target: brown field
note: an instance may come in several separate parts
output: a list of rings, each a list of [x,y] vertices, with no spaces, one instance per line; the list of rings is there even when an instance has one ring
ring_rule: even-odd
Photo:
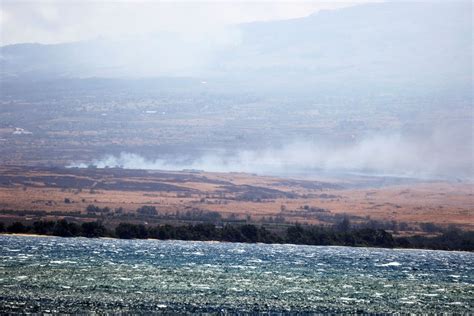
[[[89,204],[112,209],[110,219],[133,213],[143,205],[155,206],[159,215],[172,216],[178,212],[219,212],[223,218],[243,219],[255,221],[270,220],[279,217],[290,223],[297,222],[315,224],[328,224],[339,214],[349,214],[357,223],[370,220],[403,222],[411,225],[428,222],[444,226],[453,224],[469,230],[474,230],[474,185],[466,183],[434,182],[403,184],[369,188],[359,188],[335,181],[319,181],[295,180],[238,173],[173,172],[113,169],[64,169],[9,166],[0,168],[0,221],[10,221],[18,219],[20,211],[33,211],[30,215],[22,214],[28,219],[65,217],[70,213],[72,217],[82,214],[81,220],[88,220],[86,209]],[[114,213],[117,208],[124,208],[120,214]],[[35,217],[37,211],[46,211]]]

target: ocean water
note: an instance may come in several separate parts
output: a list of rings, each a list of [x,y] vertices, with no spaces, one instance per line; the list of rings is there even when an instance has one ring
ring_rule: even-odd
[[[0,237],[0,312],[140,312],[144,313],[191,312],[229,313],[236,312],[409,312],[474,312],[474,253],[339,247],[169,241],[4,236]]]

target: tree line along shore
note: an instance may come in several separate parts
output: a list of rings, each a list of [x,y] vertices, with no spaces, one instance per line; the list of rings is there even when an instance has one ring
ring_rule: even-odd
[[[403,237],[395,237],[390,233],[382,229],[365,228],[361,229],[351,229],[347,222],[334,227],[325,227],[297,224],[278,230],[259,225],[250,224],[230,225],[217,225],[210,223],[205,223],[190,225],[173,226],[168,224],[152,226],[146,226],[142,224],[121,223],[113,228],[106,227],[100,221],[79,223],[63,220],[56,221],[36,221],[31,225],[15,222],[7,226],[0,221],[0,233],[21,234],[32,234],[65,237],[86,237],[90,238],[107,237],[125,239],[147,239],[172,240],[207,241],[241,242],[250,243],[284,243],[288,244],[369,247],[394,248],[407,248],[470,251],[474,251],[474,232],[450,228],[439,235],[434,237],[419,236]]]

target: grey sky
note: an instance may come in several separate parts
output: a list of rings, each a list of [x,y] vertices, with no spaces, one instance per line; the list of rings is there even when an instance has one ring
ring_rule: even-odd
[[[161,31],[175,32],[188,36],[198,38],[209,31],[215,31],[226,25],[246,22],[294,18],[306,16],[319,10],[340,8],[367,2],[376,2],[376,0],[289,1],[285,2],[265,1],[210,1],[206,2],[198,1],[148,1],[126,0],[119,1],[95,0],[32,0],[28,1],[18,0],[0,0],[0,45],[28,42],[49,43],[57,43],[91,39],[101,37],[116,38],[145,35]]]

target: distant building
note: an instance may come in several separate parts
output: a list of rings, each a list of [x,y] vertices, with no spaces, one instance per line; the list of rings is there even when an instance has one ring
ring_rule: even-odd
[[[22,128],[16,127],[12,134],[15,135],[28,135],[33,133]]]

